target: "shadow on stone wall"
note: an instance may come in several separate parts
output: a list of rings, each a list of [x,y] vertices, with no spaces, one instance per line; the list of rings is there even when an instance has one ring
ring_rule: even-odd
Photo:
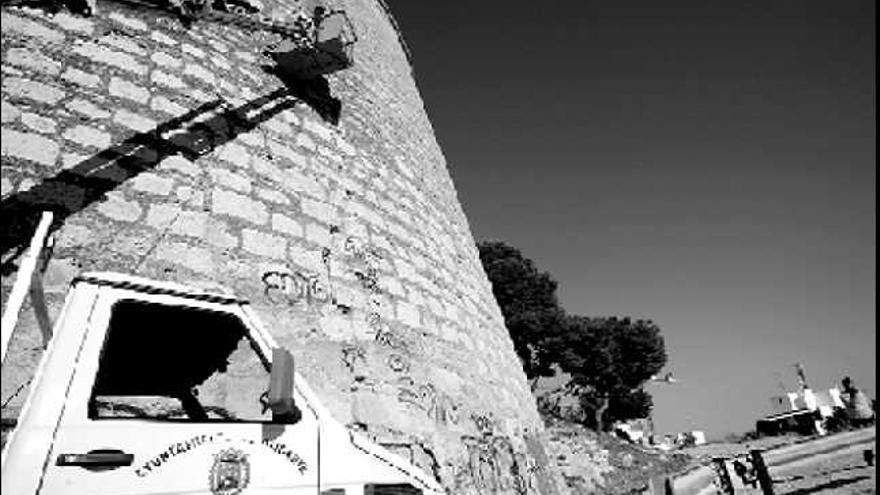
[[[210,153],[220,146],[251,130],[280,113],[300,103],[308,104],[327,121],[335,125],[338,121],[341,103],[331,95],[326,79],[318,78],[307,81],[298,81],[278,74],[285,85],[265,95],[233,108],[226,100],[218,99],[204,104],[180,116],[167,121],[146,132],[138,133],[51,177],[45,179],[30,189],[13,194],[0,201],[0,230],[3,234],[0,246],[3,257],[0,267],[0,275],[9,275],[16,270],[15,261],[28,246],[42,211],[53,211],[54,219],[51,231],[59,229],[68,217],[105,198],[105,194],[141,173],[153,169],[164,159],[178,154],[192,161]]]

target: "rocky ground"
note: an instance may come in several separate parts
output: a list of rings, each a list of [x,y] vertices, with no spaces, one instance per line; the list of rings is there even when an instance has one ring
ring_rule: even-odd
[[[557,420],[547,420],[547,430],[550,441],[549,450],[554,455],[572,494],[618,494],[641,493],[646,489],[650,478],[662,474],[673,474],[686,468],[690,462],[690,457],[680,453],[664,453],[634,445],[624,441],[611,434],[600,434],[574,423]]]

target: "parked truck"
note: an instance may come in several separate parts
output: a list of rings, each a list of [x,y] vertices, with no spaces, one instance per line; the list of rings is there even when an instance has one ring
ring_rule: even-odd
[[[277,345],[246,301],[233,296],[122,274],[95,273],[79,275],[73,280],[17,422],[2,451],[2,494],[37,494],[142,495],[153,494],[234,494],[396,495],[445,493],[435,480],[408,462],[336,422],[294,368],[291,353]]]

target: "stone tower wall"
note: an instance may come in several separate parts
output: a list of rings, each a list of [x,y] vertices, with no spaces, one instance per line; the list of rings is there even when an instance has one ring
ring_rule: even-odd
[[[372,0],[351,0],[343,3],[358,35],[354,67],[327,77],[327,87],[290,88],[269,70],[261,49],[273,36],[218,24],[198,23],[187,29],[173,16],[112,2],[100,2],[97,15],[87,18],[35,8],[2,6],[2,158],[3,296],[4,306],[22,245],[26,246],[41,209],[55,210],[54,248],[45,278],[51,312],[56,316],[71,277],[82,271],[116,271],[210,288],[223,287],[249,299],[277,340],[294,352],[298,369],[341,422],[359,430],[435,475],[451,493],[557,493],[556,476],[544,453],[543,428],[479,259],[465,218],[413,78],[400,38],[382,4]],[[39,332],[26,305],[3,372],[3,399],[26,384],[40,355]],[[280,17],[300,8],[297,2],[268,2],[264,11]],[[26,394],[26,385],[3,414],[12,416]],[[337,121],[332,115],[334,97],[342,105]]]

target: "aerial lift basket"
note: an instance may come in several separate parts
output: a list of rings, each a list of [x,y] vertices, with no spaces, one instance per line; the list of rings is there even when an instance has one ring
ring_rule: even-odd
[[[354,46],[357,38],[351,23],[345,12],[341,10],[332,10],[321,15],[315,22],[315,27],[310,37],[304,43],[297,40],[285,39],[275,49],[268,52],[278,65],[282,73],[304,80],[311,79],[351,67],[354,61]]]

